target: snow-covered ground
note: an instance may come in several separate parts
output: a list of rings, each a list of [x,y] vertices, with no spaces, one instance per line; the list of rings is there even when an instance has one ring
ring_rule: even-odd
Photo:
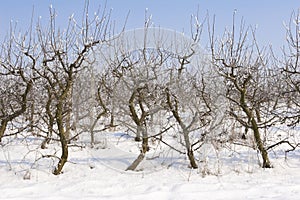
[[[283,151],[270,151],[271,160],[275,168],[270,169],[262,169],[257,165],[257,152],[247,149],[236,152],[225,150],[213,156],[207,156],[207,162],[199,162],[199,169],[193,170],[188,168],[185,156],[166,149],[162,151],[158,145],[149,152],[147,158],[135,172],[124,170],[137,157],[138,149],[137,144],[129,137],[118,134],[110,134],[106,138],[107,144],[98,144],[93,148],[87,147],[70,147],[69,161],[65,166],[61,175],[56,176],[51,173],[57,160],[53,158],[41,158],[42,155],[53,155],[56,151],[59,157],[59,146],[52,146],[45,150],[41,150],[36,144],[42,142],[37,139],[16,140],[15,139],[1,147],[0,158],[0,199],[119,199],[168,199],[172,200],[209,199],[279,199],[291,199],[298,200],[300,196],[300,149],[289,153],[286,160]]]

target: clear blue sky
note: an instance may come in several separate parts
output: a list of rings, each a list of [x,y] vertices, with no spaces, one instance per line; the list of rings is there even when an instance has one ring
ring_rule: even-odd
[[[262,45],[273,44],[274,48],[278,48],[284,44],[285,32],[283,22],[289,20],[292,11],[300,8],[300,0],[107,0],[107,8],[113,8],[113,18],[120,27],[123,23],[126,16],[130,10],[130,13],[127,25],[127,29],[138,28],[143,26],[145,11],[148,7],[148,13],[152,15],[152,18],[155,25],[189,33],[190,24],[190,18],[191,14],[196,13],[198,6],[200,16],[205,17],[207,10],[211,16],[216,14],[217,23],[216,25],[219,32],[222,32],[226,26],[231,26],[233,10],[237,9],[237,18],[244,17],[246,24],[258,27],[257,34],[257,38]],[[58,13],[58,23],[61,27],[65,25],[69,16],[74,13],[75,15],[80,17],[82,15],[84,0],[4,0],[0,6],[0,39],[2,40],[8,31],[10,20],[18,21],[18,28],[24,30],[28,27],[32,13],[33,6],[35,11],[35,18],[41,16],[46,21],[49,15],[48,10],[51,3]],[[104,5],[105,1],[101,0],[90,0],[90,11],[97,10],[99,5]]]

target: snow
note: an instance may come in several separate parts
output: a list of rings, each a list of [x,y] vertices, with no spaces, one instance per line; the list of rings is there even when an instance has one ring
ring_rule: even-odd
[[[289,153],[286,160],[282,151],[270,152],[271,160],[275,167],[271,169],[262,169],[257,165],[256,151],[246,150],[241,154],[231,153],[230,157],[228,151],[220,152],[221,159],[217,162],[213,156],[209,156],[208,167],[200,163],[199,169],[194,170],[187,167],[187,162],[184,156],[168,151],[160,151],[154,148],[146,155],[147,159],[139,167],[137,171],[124,171],[138,155],[138,144],[129,136],[118,133],[110,134],[101,137],[102,143],[97,143],[93,149],[87,145],[83,147],[70,147],[69,162],[64,166],[63,174],[56,176],[51,173],[57,161],[52,158],[39,158],[43,155],[54,154],[56,151],[59,156],[59,147],[56,143],[43,150],[38,147],[40,140],[35,138],[30,138],[17,140],[15,139],[1,146],[0,159],[0,199],[90,199],[130,199],[134,200],[161,199],[179,200],[184,199],[264,199],[299,199],[300,191],[300,153],[299,149]],[[221,169],[219,174],[215,173],[218,164]],[[202,172],[206,167],[209,172],[206,176]],[[243,147],[236,147],[240,152]],[[161,156],[157,157],[159,151]]]

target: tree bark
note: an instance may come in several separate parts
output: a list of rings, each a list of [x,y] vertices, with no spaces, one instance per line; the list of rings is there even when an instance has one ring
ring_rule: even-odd
[[[1,121],[0,132],[0,143],[2,140],[3,135],[4,137],[4,133],[6,129],[8,121],[4,119],[4,120]]]
[[[246,89],[241,89],[240,91],[241,95],[240,102],[242,108],[247,117],[250,120],[251,126],[250,128],[254,131],[253,132],[256,144],[261,154],[263,160],[263,164],[262,167],[265,168],[271,168],[272,166],[269,159],[268,153],[264,146],[262,141],[261,138],[257,122],[255,119],[253,112],[248,108],[245,97],[246,95]]]
[[[57,166],[52,174],[56,175],[60,174],[62,170],[64,165],[67,161],[68,157],[68,147],[69,139],[67,133],[68,135],[68,126],[64,127],[64,115],[63,117],[64,109],[64,105],[67,101],[68,103],[68,98],[70,98],[69,93],[72,87],[73,75],[73,68],[71,65],[68,73],[68,77],[67,82],[65,88],[62,92],[58,99],[58,102],[56,106],[56,121],[58,129],[58,132],[60,140],[62,151],[61,157],[59,161]],[[69,109],[71,108],[66,108]]]
[[[53,97],[51,93],[51,89],[47,87],[48,97],[46,105],[46,113],[48,117],[48,132],[46,137],[42,143],[41,146],[42,149],[45,149],[47,144],[50,142],[52,136],[53,130],[53,128],[55,121],[54,117],[51,111],[52,110],[51,107],[52,99]]]
[[[191,168],[196,169],[198,168],[198,166],[195,159],[192,147],[191,148],[190,138],[189,140],[189,135],[188,131],[183,131],[184,138],[185,142],[185,146],[187,151],[187,155],[189,159],[191,167]]]
[[[255,141],[260,152],[263,160],[263,164],[262,167],[265,168],[272,168],[271,162],[270,162],[267,150],[265,148],[261,139],[258,126],[257,125],[256,120],[253,119],[251,120],[252,128],[254,135]]]
[[[126,170],[126,171],[130,170],[134,171],[140,163],[144,160],[146,152],[149,150],[148,140],[148,136],[144,127],[142,127],[138,128],[142,131],[142,136],[143,134],[142,141],[142,148],[140,153],[138,157],[134,161]]]
[[[62,116],[63,110],[63,104],[61,100],[57,105],[56,117],[58,129],[59,135],[62,151],[61,157],[56,168],[55,169],[53,173],[55,175],[59,175],[61,172],[65,163],[67,162],[68,156],[68,141],[66,137],[66,133],[64,129],[63,122],[63,114]]]
[[[133,160],[135,161],[125,170],[128,171],[129,170],[134,171],[140,163],[144,160],[145,156],[145,152],[144,154],[141,150],[141,152],[137,158],[138,159]]]

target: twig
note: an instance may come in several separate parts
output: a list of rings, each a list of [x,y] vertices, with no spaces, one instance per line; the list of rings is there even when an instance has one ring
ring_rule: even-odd
[[[155,137],[154,138],[160,141],[164,144],[167,145],[167,146],[181,154],[185,154],[185,152],[183,152],[173,147],[167,143],[162,140],[161,138]]]
[[[280,141],[268,147],[267,147],[266,151],[267,150],[271,149],[281,144],[287,143],[285,144],[287,144],[291,147],[293,148],[290,150],[285,151],[287,152],[292,151],[296,149],[298,145],[299,147],[300,143],[299,143],[296,145],[295,146],[290,143],[290,142],[286,140],[281,140],[283,141]]]

